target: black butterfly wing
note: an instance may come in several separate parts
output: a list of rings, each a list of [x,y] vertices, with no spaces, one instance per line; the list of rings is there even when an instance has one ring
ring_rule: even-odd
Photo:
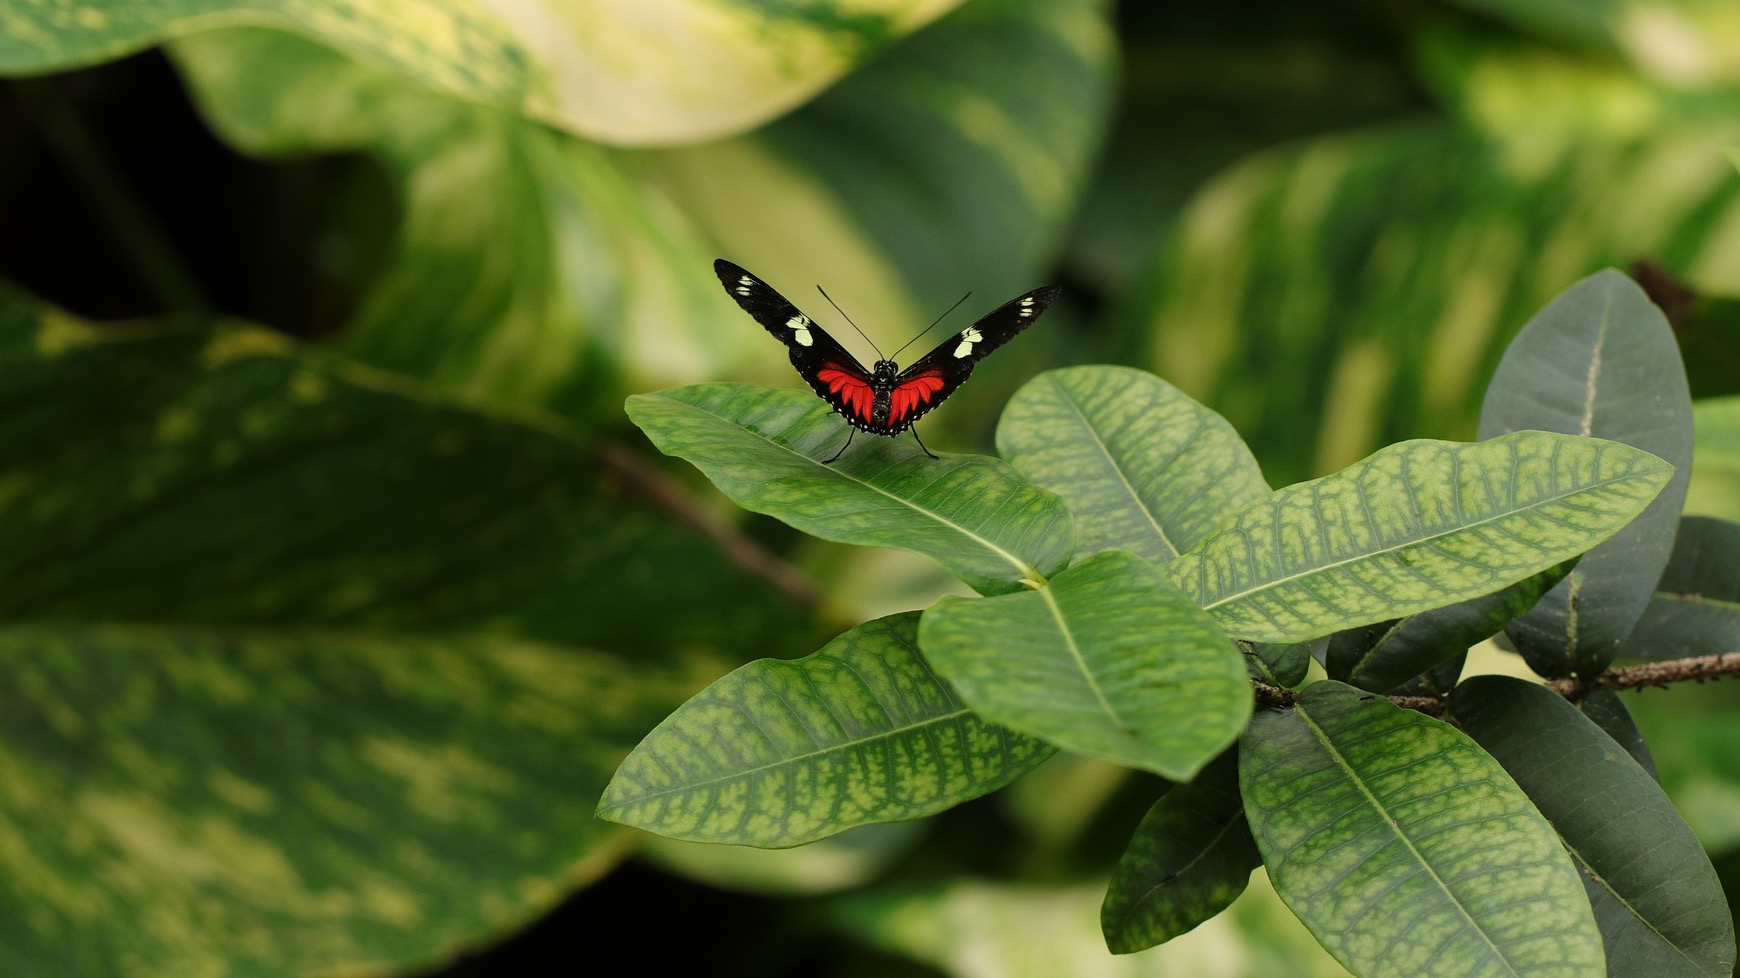
[[[728,293],[748,313],[770,333],[786,345],[793,365],[815,392],[855,425],[866,430],[871,421],[874,399],[870,374],[841,344],[788,300],[757,277],[731,262],[718,258],[715,262],[715,272]]]
[[[1059,295],[1059,286],[1046,286],[1012,299],[946,340],[898,375],[891,396],[888,423],[891,433],[902,431],[945,400],[969,377],[975,364],[1031,325]]]

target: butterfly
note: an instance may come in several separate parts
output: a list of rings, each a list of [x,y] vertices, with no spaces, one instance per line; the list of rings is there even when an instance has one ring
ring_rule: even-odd
[[[766,283],[734,263],[721,259],[714,261],[715,272],[730,296],[770,333],[787,346],[793,366],[816,393],[846,419],[854,430],[892,438],[911,428],[917,420],[941,404],[970,376],[975,364],[1028,327],[1060,294],[1057,286],[1039,288],[1012,299],[954,335],[902,371],[892,359],[878,359],[870,371],[814,321]],[[845,445],[826,462],[835,461],[852,442],[850,434]]]

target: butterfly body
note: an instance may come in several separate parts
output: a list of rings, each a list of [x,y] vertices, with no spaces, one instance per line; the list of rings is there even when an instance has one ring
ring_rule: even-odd
[[[715,262],[715,271],[728,293],[763,327],[787,346],[792,364],[810,386],[857,430],[890,437],[900,434],[953,393],[971,374],[974,364],[1030,325],[1058,295],[1057,287],[1042,288],[1017,297],[952,336],[903,371],[892,359],[878,359],[869,371],[820,326],[765,283],[733,263],[721,259]]]

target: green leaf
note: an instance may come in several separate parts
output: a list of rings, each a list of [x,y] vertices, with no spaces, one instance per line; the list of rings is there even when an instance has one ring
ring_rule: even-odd
[[[1247,654],[1247,665],[1253,678],[1274,686],[1290,688],[1299,685],[1307,676],[1312,659],[1323,657],[1328,647],[1328,636],[1309,641],[1283,644],[1239,642]]]
[[[1124,367],[1087,366],[1048,371],[1024,385],[1006,407],[996,435],[999,452],[1034,482],[1061,495],[1070,506],[1076,526],[1078,556],[1122,548],[1161,567],[1202,540],[1227,513],[1269,493],[1255,459],[1227,422],[1164,381],[1145,372]]]
[[[1671,557],[1648,606],[1626,643],[1622,653],[1630,658],[1671,659],[1740,651],[1740,524],[1704,517],[1682,518]]]
[[[927,657],[970,705],[988,718],[1070,750],[1181,779],[1189,778],[1235,738],[1251,712],[1252,692],[1240,657],[1226,635],[1153,567],[1131,554],[1108,550],[1057,574],[1046,588],[984,599],[946,596],[924,614],[919,636]]]
[[[1686,89],[1732,81],[1740,74],[1740,45],[1731,40],[1736,19],[1725,5],[1685,0],[1588,0],[1572,3],[1554,0],[1453,0],[1456,4],[1557,42],[1579,45],[1604,56],[1621,55],[1640,69]]]
[[[1552,828],[1494,760],[1451,726],[1330,680],[1307,688],[1294,708],[1259,712],[1241,741],[1240,780],[1250,826],[1277,892],[1344,966],[1363,978],[1436,974],[1451,966],[1462,976],[1605,976],[1600,937],[1575,871]]]
[[[982,456],[948,455],[933,460],[905,440],[868,438],[831,465],[821,462],[844,444],[849,430],[825,404],[806,391],[767,389],[739,384],[708,384],[629,398],[627,412],[661,451],[691,461],[739,506],[775,517],[807,533],[838,542],[905,549],[931,557],[982,593],[1006,593],[1057,571],[1069,560],[1072,534],[1069,514],[1061,499],[1028,483],[1004,462]]]
[[[1461,727],[1502,764],[1558,832],[1580,866],[1604,941],[1609,974],[1707,978],[1732,975],[1736,958],[1734,926],[1722,888],[1706,853],[1652,777],[1610,737],[1562,697],[1540,685],[1508,677],[1482,676],[1465,681],[1453,694],[1448,706]]]
[[[1340,632],[1330,640],[1326,664],[1330,677],[1369,691],[1385,693],[1502,630],[1507,623],[1533,606],[1546,591],[1562,580],[1577,562],[1574,557],[1539,574],[1533,575],[1494,593],[1366,628]]]
[[[1644,452],[1614,443],[1541,432],[1520,432],[1474,445],[1422,440],[1391,446],[1337,474],[1279,490],[1231,515],[1215,533],[1167,568],[1173,580],[1238,638],[1270,642],[1301,641],[1362,624],[1395,618],[1489,593],[1578,554],[1611,535],[1641,511],[1671,477],[1671,467]]]
[[[678,525],[667,513],[627,499],[617,474],[552,418],[509,421],[429,399],[423,392],[260,330],[243,327],[111,336],[0,289],[0,616],[9,619],[360,627],[423,632],[478,628],[659,658],[681,647],[749,650],[812,635],[814,627],[776,588],[735,568],[717,545]]]
[[[265,5],[237,0],[164,0],[149,3],[88,1],[81,6],[10,6],[0,24],[0,74],[31,74],[76,67],[117,57],[168,39],[216,27],[252,25],[295,32],[422,85],[465,99],[504,108],[600,141],[633,145],[697,141],[748,129],[806,100],[884,46],[948,10],[957,0],[868,0],[843,11],[831,5],[698,2],[654,14],[607,7],[586,12],[536,2],[500,6],[466,0],[436,0],[414,6],[323,0]]]
[[[1486,378],[1514,330],[1574,280],[1608,265],[1624,267],[1641,255],[1653,256],[1701,292],[1733,292],[1732,256],[1740,245],[1740,180],[1722,152],[1740,142],[1740,115],[1725,109],[1685,120],[1644,107],[1627,138],[1568,138],[1545,132],[1538,104],[1523,100],[1516,112],[1530,128],[1510,141],[1449,121],[1397,123],[1288,144],[1241,161],[1201,188],[1171,237],[1139,273],[1145,290],[1122,305],[1112,332],[1142,337],[1152,346],[1146,365],[1225,416],[1250,445],[1277,485],[1336,470],[1386,444],[1417,437],[1471,439]],[[1573,79],[1543,79],[1543,87],[1563,87],[1568,101],[1587,97]],[[1515,88],[1498,88],[1496,95],[1517,100]]]
[[[1616,690],[1597,688],[1588,693],[1577,705],[1578,709],[1625,750],[1653,779],[1660,780],[1649,749],[1629,711]]]
[[[1228,752],[1203,769],[1193,781],[1170,788],[1143,818],[1114,871],[1101,911],[1102,930],[1113,953],[1132,953],[1167,942],[1221,912],[1244,891],[1261,858],[1250,833],[1238,787],[1236,753]]]
[[[1669,556],[1690,473],[1693,427],[1690,401],[1676,340],[1663,314],[1634,282],[1610,268],[1575,284],[1529,322],[1507,350],[1487,390],[1480,418],[1482,438],[1525,429],[1547,430],[1614,440],[1647,451],[1676,468],[1673,477],[1643,513],[1604,543],[1588,552],[1568,577],[1507,628],[1507,633],[1530,666],[1540,675],[1596,674],[1610,664],[1638,619]]]
[[[264,978],[424,969],[535,919],[575,885],[600,876],[622,853],[618,830],[589,819],[591,804],[621,753],[700,677],[648,663],[637,665],[630,683],[619,657],[500,636],[388,636],[376,632],[94,625],[8,625],[0,632],[0,855],[0,904],[17,909],[0,921],[0,955],[9,974],[156,978],[163,975],[242,974]]]
[[[763,659],[745,665],[698,693],[651,732],[621,765],[601,800],[597,815],[677,839],[776,848],[804,844],[861,824],[911,819],[935,813],[999,788],[1053,753],[1048,745],[989,724],[973,714],[927,666],[916,645],[918,613],[905,613],[858,626],[809,656],[791,661]]]

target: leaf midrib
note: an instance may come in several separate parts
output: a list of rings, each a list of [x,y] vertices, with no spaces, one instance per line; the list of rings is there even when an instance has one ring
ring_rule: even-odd
[[[1105,460],[1107,465],[1116,476],[1136,508],[1151,525],[1155,534],[1173,559],[1182,552],[1172,541],[1127,477],[1121,465],[1112,455],[1108,447],[1073,396],[1062,384],[1054,379],[1053,384],[1059,391],[1064,401],[1081,421],[1081,426],[1092,436],[1094,446]]]

